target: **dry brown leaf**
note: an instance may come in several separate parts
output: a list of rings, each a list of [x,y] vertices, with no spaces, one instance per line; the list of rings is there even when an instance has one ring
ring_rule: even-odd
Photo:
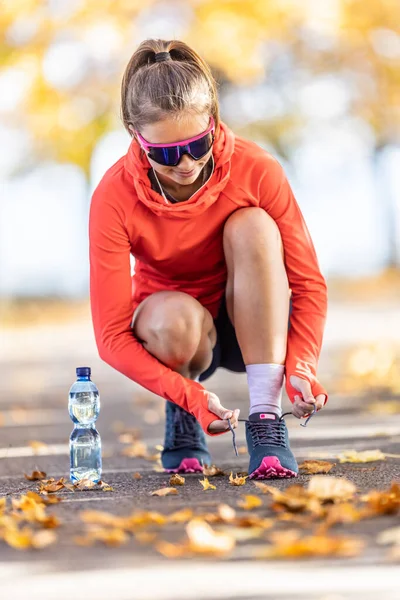
[[[140,511],[132,514],[128,519],[130,528],[135,529],[138,527],[142,527],[150,525],[164,526],[168,522],[168,518],[164,515],[155,511]]]
[[[2,497],[4,498],[0,498],[0,511],[1,513],[4,509],[5,511],[6,505],[6,497]]]
[[[199,483],[203,486],[203,490],[205,491],[209,489],[214,490],[216,489],[216,486],[210,483],[207,477],[203,477],[205,478],[203,480],[199,480]]]
[[[188,523],[186,527],[186,532],[189,539],[189,547],[192,552],[203,554],[220,555],[228,553],[235,547],[235,539],[228,534],[215,532],[207,522],[199,518],[195,518]]]
[[[400,509],[400,484],[393,482],[390,489],[382,491],[374,490],[371,491],[367,494],[361,497],[361,500],[367,503],[368,507],[373,514],[396,514]]]
[[[192,509],[188,508],[184,508],[180,510],[173,513],[167,517],[169,523],[181,523],[189,521],[193,516],[193,512]]]
[[[92,532],[90,532],[90,536],[97,541],[101,541],[106,545],[111,547],[115,547],[119,546],[128,542],[129,538],[126,532],[122,529],[117,528],[109,529],[105,529],[99,528]]]
[[[133,478],[137,480],[142,479],[142,475],[138,472],[136,472],[133,474]]]
[[[123,525],[126,524],[127,520],[123,518],[104,511],[87,510],[80,512],[80,518],[84,523],[91,524],[114,527],[117,528],[123,528]]]
[[[152,492],[151,493],[152,496],[165,496],[173,494],[178,494],[178,490],[176,488],[172,487],[166,487],[154,491]]]
[[[277,532],[274,539],[275,544],[270,547],[263,550],[257,555],[261,558],[296,558],[309,557],[332,556],[356,556],[361,552],[365,544],[361,539],[345,537],[309,536],[301,539],[299,532],[283,532],[290,535],[285,536],[282,532]]]
[[[325,477],[319,475],[311,478],[308,484],[308,492],[323,502],[329,501],[336,502],[340,502],[349,500],[353,498],[357,490],[356,486],[350,481],[344,478],[338,478],[329,476]]]
[[[46,474],[45,472],[34,470],[31,475],[26,475],[28,474],[24,473],[24,476],[27,480],[32,481],[36,481],[45,479],[47,475]]]
[[[258,526],[252,526],[246,527],[226,525],[219,528],[219,531],[228,535],[234,538],[235,542],[245,542],[251,539],[259,538],[265,533],[265,528]]]
[[[270,529],[275,523],[274,519],[264,518],[260,517],[256,515],[248,515],[238,518],[235,523],[238,527],[249,528],[253,527],[265,529]]]
[[[243,455],[249,454],[248,453],[248,447],[243,445],[238,447],[238,454]]]
[[[73,487],[78,490],[92,489],[96,487],[96,483],[93,481],[89,479],[82,479],[74,484],[73,483]],[[66,487],[68,486],[63,486]]]
[[[242,508],[246,510],[251,510],[258,507],[262,505],[262,500],[258,496],[250,495],[245,495],[242,500],[239,500],[237,504],[240,508]]]
[[[225,472],[215,465],[209,465],[211,466],[206,465],[205,467],[204,465],[203,472],[204,476],[209,477],[221,476],[225,476]]]
[[[385,460],[386,458],[385,454],[379,449],[369,450],[359,452],[355,450],[347,450],[337,455],[337,457],[341,463],[364,463]]]
[[[47,480],[41,480],[40,485],[39,492],[42,493],[54,493],[66,487],[66,482],[65,478],[61,478],[57,481],[54,480],[54,478],[51,478]]]
[[[275,510],[281,510],[283,507],[295,512],[306,510],[318,515],[322,510],[319,502],[316,498],[311,496],[309,492],[301,485],[292,485],[288,487],[283,491],[273,486],[269,486],[260,482],[254,482],[257,488],[264,493],[269,493],[273,496],[274,503],[271,507]]]
[[[184,485],[185,481],[185,478],[176,473],[172,475],[171,475],[169,483],[170,483],[170,486],[180,485],[180,486]]]
[[[27,497],[32,499],[37,503],[42,503],[46,505],[56,504],[62,502],[62,498],[52,495],[53,496],[43,495],[41,496],[35,492],[29,490],[26,494]]]
[[[233,474],[231,471],[229,478],[229,481],[231,485],[238,486],[244,485],[246,481],[247,477],[248,476],[244,476],[240,477],[239,475],[236,475],[234,479]]]
[[[305,460],[300,466],[299,464],[299,469],[307,474],[314,474],[329,473],[335,465],[335,463],[331,463],[327,461],[317,460]]]
[[[40,441],[34,440],[32,440],[27,443],[31,447],[35,454],[42,453],[43,453],[48,450],[48,445],[45,443]]]
[[[336,504],[327,507],[327,512],[326,517],[323,522],[319,525],[314,533],[317,535],[325,535],[328,529],[334,525],[341,523],[352,523],[357,522],[366,515],[365,511],[361,511],[352,504],[348,503],[342,503]]]

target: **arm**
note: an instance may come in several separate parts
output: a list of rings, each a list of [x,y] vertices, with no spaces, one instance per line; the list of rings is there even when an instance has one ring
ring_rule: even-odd
[[[292,303],[291,326],[289,331],[285,369],[286,373],[286,387],[289,398],[294,403],[294,396],[299,392],[290,384],[290,376],[294,375],[309,382],[314,396],[325,394],[327,400],[327,393],[316,377],[317,366],[321,349],[327,310],[327,289],[325,281],[320,271],[313,243],[301,212],[282,168],[276,160],[269,156],[267,166],[261,178],[259,192],[260,204],[277,223],[283,242],[286,269],[289,283],[292,293]]]
[[[147,389],[177,404],[196,417],[205,432],[209,434],[208,427],[211,422],[216,420],[216,415],[207,409],[207,391],[198,383],[185,378],[162,364],[145,350],[133,334],[131,323],[133,311],[132,290],[132,282],[130,272],[130,241],[121,216],[97,189],[92,200],[89,223],[90,255],[90,293],[92,317],[96,342],[100,357],[111,366]]]

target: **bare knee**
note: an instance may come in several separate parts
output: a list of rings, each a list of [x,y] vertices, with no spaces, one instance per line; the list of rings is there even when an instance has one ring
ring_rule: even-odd
[[[246,247],[248,249],[254,247],[264,251],[267,247],[279,248],[283,253],[283,245],[279,229],[275,221],[268,214],[265,210],[257,207],[250,207],[237,210],[229,217],[225,224],[224,231],[224,243],[229,245],[232,249]]]
[[[204,369],[204,365],[208,362],[212,347],[209,337],[210,330],[213,326],[212,318],[199,302],[187,294],[179,292],[159,292],[146,299],[139,308],[140,310],[134,325],[134,331],[136,335],[142,342],[144,347],[164,364],[174,370],[186,376],[193,376],[191,365],[197,369],[196,375]],[[208,322],[211,317],[211,324]]]

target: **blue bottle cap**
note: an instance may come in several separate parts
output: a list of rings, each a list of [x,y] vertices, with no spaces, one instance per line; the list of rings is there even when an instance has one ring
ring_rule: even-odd
[[[91,368],[89,367],[80,367],[76,368],[76,373],[77,377],[90,377],[91,373]]]

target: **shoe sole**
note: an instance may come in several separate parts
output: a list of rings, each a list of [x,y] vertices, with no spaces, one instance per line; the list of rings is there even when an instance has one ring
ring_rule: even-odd
[[[298,474],[295,472],[282,466],[278,458],[274,456],[267,456],[269,457],[264,457],[259,467],[249,475],[249,479],[261,479],[284,478],[292,478],[297,477]]]
[[[178,468],[174,469],[165,469],[165,472],[170,473],[194,473],[198,472],[203,473],[203,468],[199,462],[199,460],[195,458],[184,458],[181,462]]]

